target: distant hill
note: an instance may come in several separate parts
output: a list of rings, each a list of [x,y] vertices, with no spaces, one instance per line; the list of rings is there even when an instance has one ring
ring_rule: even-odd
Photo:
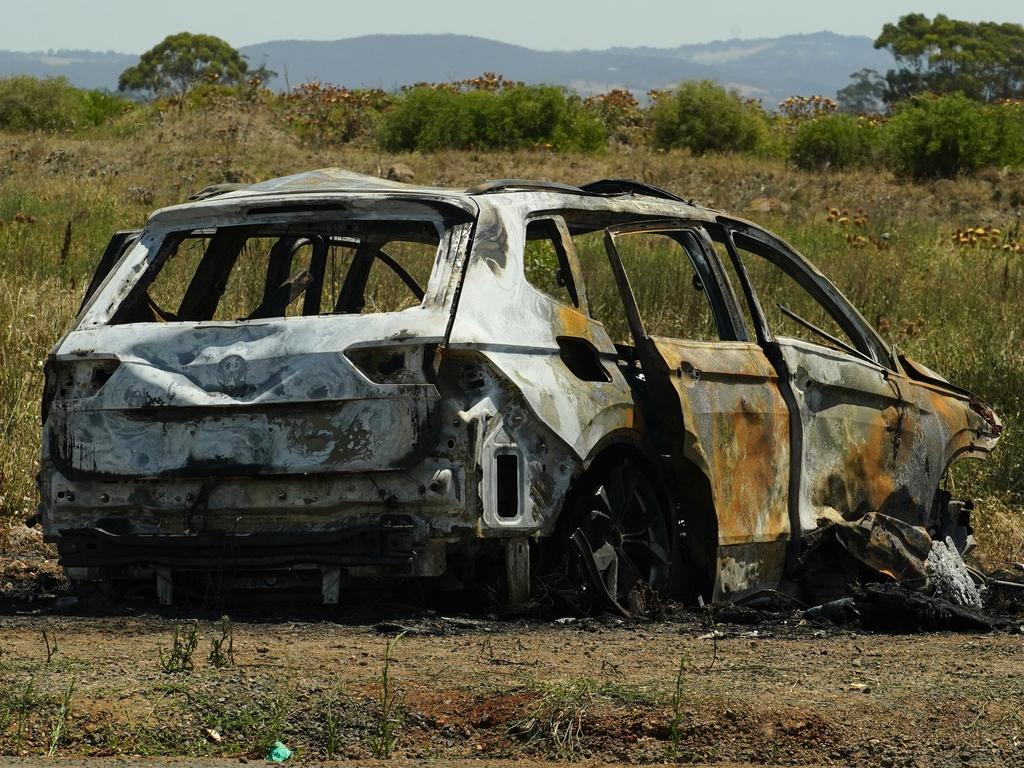
[[[116,89],[118,78],[123,70],[137,63],[139,57],[131,54],[73,50],[58,50],[54,51],[27,53],[7,51],[0,51],[0,76],[19,75],[30,75],[38,77],[62,76],[78,87],[96,89]]]
[[[641,95],[651,88],[666,88],[682,80],[707,78],[737,88],[747,96],[759,98],[770,108],[791,94],[833,94],[848,83],[849,74],[867,66],[884,71],[892,64],[889,54],[873,49],[871,38],[822,33],[749,40],[736,39],[674,48],[614,48],[606,50],[541,51],[476,37],[456,35],[373,35],[334,41],[273,41],[239,48],[254,67],[264,63],[280,76],[269,85],[278,89],[315,79],[352,87],[378,87],[390,90],[415,82],[465,79],[490,70],[523,82],[565,84],[585,94],[605,91],[613,87],[628,88]],[[133,55],[84,51],[53,51],[46,53],[0,52],[0,74],[62,75],[80,87],[115,88],[119,73],[138,59]]]

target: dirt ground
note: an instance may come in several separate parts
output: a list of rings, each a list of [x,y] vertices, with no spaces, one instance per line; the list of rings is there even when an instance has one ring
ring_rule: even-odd
[[[796,609],[770,614],[738,609],[696,612],[670,608],[658,620],[628,621],[610,616],[588,619],[535,614],[517,618],[425,611],[393,596],[350,595],[346,605],[334,610],[287,605],[233,609],[231,622],[220,621],[221,608],[159,610],[151,602],[125,597],[115,604],[77,601],[67,595],[55,562],[35,534],[13,533],[0,560],[0,763],[95,765],[200,765],[263,763],[268,748],[279,740],[293,751],[292,763],[315,764],[331,758],[365,765],[385,756],[388,765],[430,760],[446,764],[499,765],[575,761],[583,764],[680,762],[711,765],[996,766],[1024,764],[1024,640],[1021,616],[1009,616],[998,632],[888,635],[804,618]]]
[[[4,693],[0,754],[28,759],[51,753],[61,757],[174,756],[261,762],[268,746],[279,739],[295,752],[293,760],[306,763],[331,757],[362,762],[390,751],[391,760],[506,761],[579,760],[583,762],[891,766],[1021,765],[1024,760],[1024,637],[1016,630],[987,634],[940,633],[906,636],[867,633],[785,617],[744,616],[738,625],[692,613],[675,613],[664,620],[636,623],[611,618],[540,621],[430,615],[397,605],[363,605],[299,621],[249,615],[230,624],[233,662],[219,668],[210,663],[210,642],[225,632],[217,620],[199,620],[191,670],[165,672],[177,627],[189,632],[190,617],[149,614],[97,617],[47,611],[0,616]],[[381,704],[385,686],[394,704]]]

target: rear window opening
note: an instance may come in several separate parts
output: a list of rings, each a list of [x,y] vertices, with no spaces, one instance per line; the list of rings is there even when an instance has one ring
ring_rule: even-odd
[[[166,237],[153,264],[116,312],[111,323],[231,321],[304,316],[395,312],[422,305],[443,233],[430,221],[362,221],[266,224],[199,229],[172,233]]]

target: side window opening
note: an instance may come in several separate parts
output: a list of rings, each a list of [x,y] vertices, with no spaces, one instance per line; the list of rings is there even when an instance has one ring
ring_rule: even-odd
[[[724,240],[725,236],[724,231],[714,226],[709,226],[708,229],[715,252],[725,274],[726,279],[732,292],[736,299],[736,311],[738,312],[740,321],[745,325],[748,340],[755,340],[757,325],[744,290],[743,282],[730,256]]]
[[[674,332],[686,333],[691,340],[716,341],[733,335],[720,333],[710,305],[710,300],[688,254],[682,251],[683,242],[673,239],[684,235],[683,231],[672,231],[671,237],[663,233],[646,232],[648,258],[643,257],[645,249],[641,240],[631,247],[629,239],[639,235],[618,236],[616,243],[633,291],[639,290],[643,295],[637,297],[642,317],[644,308],[664,303],[670,309],[659,316],[653,325],[645,319],[646,331],[655,335],[669,335]],[[582,275],[586,283],[589,312],[592,318],[603,324],[610,336],[620,347],[631,347],[632,339],[621,296],[611,266],[604,239],[605,229],[586,220],[571,220],[569,224]],[[723,297],[737,314],[736,320],[743,325],[742,303]],[[744,327],[733,329],[741,338],[747,338],[752,325],[747,321]],[[726,272],[724,290],[738,291],[738,287]],[[696,235],[690,233],[684,247],[696,247]],[[657,252],[668,257],[662,264]],[[705,238],[700,238],[707,248],[712,248]]]
[[[764,245],[741,233],[734,233],[734,242],[738,254],[755,292],[769,330],[774,337],[795,339],[872,359],[870,353],[847,332],[830,310],[789,273],[775,262]]]
[[[590,317],[603,324],[613,340],[629,339],[629,329],[626,321],[621,298],[611,267],[604,243],[604,230],[600,228],[573,234],[572,240],[586,287]]]
[[[581,286],[577,286],[573,274],[568,248],[572,247],[571,241],[567,237],[563,238],[563,232],[567,233],[562,222],[555,218],[539,218],[527,222],[524,252],[524,269],[527,280],[531,285],[557,301],[579,309],[582,305],[581,298]]]
[[[432,222],[374,221],[305,226],[296,225],[236,226],[174,233],[165,240],[155,264],[115,314],[112,323],[248,320],[330,314],[395,312],[421,305],[442,238]]]
[[[698,341],[718,341],[723,338],[704,283],[695,268],[687,249],[698,247],[693,233],[684,231],[643,231],[619,233],[614,240],[647,335]],[[622,327],[615,329],[619,337],[611,336],[615,342],[632,342],[628,327],[624,321]]]

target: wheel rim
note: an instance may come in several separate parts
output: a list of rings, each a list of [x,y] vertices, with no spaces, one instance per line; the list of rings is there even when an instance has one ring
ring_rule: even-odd
[[[671,559],[669,538],[663,510],[654,487],[646,474],[629,461],[609,467],[581,500],[576,517],[576,527],[584,533],[593,553],[594,564],[608,594],[621,604],[625,603],[633,590],[642,582],[659,592],[667,582]]]

